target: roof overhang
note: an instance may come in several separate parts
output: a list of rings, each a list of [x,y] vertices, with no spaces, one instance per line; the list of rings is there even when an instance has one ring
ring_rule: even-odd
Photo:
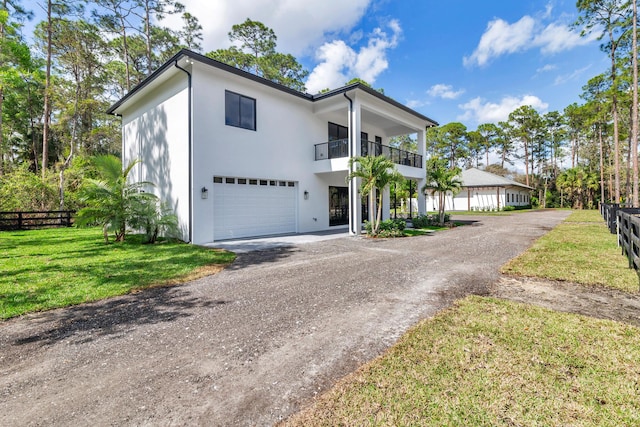
[[[286,93],[293,96],[313,102],[319,102],[338,96],[342,98],[345,93],[352,91],[361,91],[370,96],[405,112],[421,121],[426,122],[426,127],[438,126],[437,122],[402,104],[374,89],[361,83],[355,83],[330,91],[314,95],[303,93],[210,58],[186,49],[182,49],[146,78],[123,97],[107,109],[108,114],[120,115],[122,110],[130,103],[146,92],[158,86],[180,71],[175,65],[186,68],[195,61],[208,65]]]

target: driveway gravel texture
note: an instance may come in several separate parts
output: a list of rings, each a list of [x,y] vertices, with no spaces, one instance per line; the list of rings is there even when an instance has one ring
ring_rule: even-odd
[[[312,402],[313,398],[362,364],[381,354],[415,323],[450,305],[455,300],[471,293],[485,295],[500,278],[499,267],[528,248],[532,242],[566,218],[571,212],[548,210],[503,216],[465,217],[469,225],[419,237],[392,239],[349,237],[243,254],[223,272],[179,286],[156,288],[121,297],[63,309],[23,316],[0,323],[0,426],[257,425],[273,425]]]

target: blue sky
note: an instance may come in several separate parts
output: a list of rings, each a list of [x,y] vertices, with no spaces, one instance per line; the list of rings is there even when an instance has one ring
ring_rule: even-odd
[[[205,30],[204,51],[228,45],[227,34],[231,26],[249,17],[263,22],[277,33],[279,50],[295,55],[311,73],[307,86],[310,92],[340,86],[353,77],[359,77],[372,83],[375,88],[384,88],[386,94],[443,124],[459,120],[472,130],[480,123],[505,120],[510,111],[525,103],[531,105],[541,113],[563,109],[572,102],[580,102],[581,87],[592,77],[607,70],[607,56],[600,51],[596,35],[580,38],[578,29],[570,29],[578,16],[574,0],[452,0],[448,1],[420,0],[324,0],[320,2],[297,0],[211,0],[207,1],[185,0],[184,4],[198,16]]]
[[[443,124],[458,120],[474,130],[479,123],[504,121],[509,113],[520,105],[529,104],[542,113],[562,109],[574,102],[580,102],[581,87],[592,77],[607,70],[608,61],[594,35],[580,38],[577,30],[570,27],[578,16],[574,0],[451,0],[447,1],[421,0],[180,0],[200,21],[204,29],[203,52],[229,46],[227,34],[232,25],[250,18],[273,28],[278,37],[278,50],[293,54],[311,73],[307,85],[310,92],[340,86],[353,77],[359,77],[385,90],[385,94]],[[165,18],[161,24],[177,28],[181,25],[179,16]],[[25,6],[37,12],[40,6],[26,1]]]

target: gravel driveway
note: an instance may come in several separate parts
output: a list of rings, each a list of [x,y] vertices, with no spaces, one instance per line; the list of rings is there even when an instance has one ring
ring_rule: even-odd
[[[40,425],[271,425],[296,411],[345,374],[384,351],[409,327],[468,293],[484,293],[499,277],[498,268],[570,214],[566,211],[543,211],[496,217],[465,217],[474,224],[426,236],[398,239],[343,238],[240,255],[236,262],[224,272],[177,287],[159,288],[96,303],[27,316],[0,323],[0,426]]]

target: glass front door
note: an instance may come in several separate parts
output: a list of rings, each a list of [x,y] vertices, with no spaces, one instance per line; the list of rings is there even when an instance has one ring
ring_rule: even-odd
[[[349,222],[348,214],[349,204],[348,187],[337,187],[329,186],[329,226],[343,225],[347,225]]]
[[[329,226],[346,225],[350,224],[348,215],[349,211],[349,200],[348,187],[337,187],[329,186]],[[368,197],[363,197],[361,203],[361,209],[362,221],[368,220],[369,209],[368,208]]]

